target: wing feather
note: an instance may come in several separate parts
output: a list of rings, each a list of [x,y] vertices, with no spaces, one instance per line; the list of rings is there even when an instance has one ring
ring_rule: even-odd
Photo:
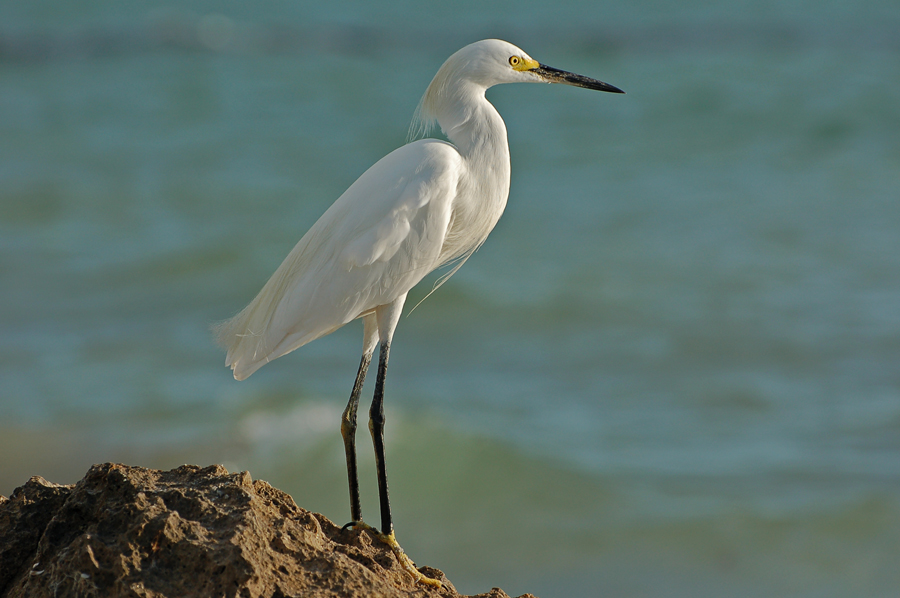
[[[226,364],[234,370],[235,378],[242,380],[266,363],[334,330],[407,292],[426,275],[441,264],[442,249],[450,223],[453,204],[464,164],[456,149],[448,143],[429,139],[406,145],[386,156],[367,171],[335,202],[300,240],[252,302],[237,315],[216,327],[218,341],[227,349]]]

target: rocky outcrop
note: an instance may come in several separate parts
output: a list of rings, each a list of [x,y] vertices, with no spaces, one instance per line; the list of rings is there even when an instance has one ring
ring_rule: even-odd
[[[290,496],[262,481],[253,481],[247,472],[230,474],[221,465],[204,468],[185,466],[166,472],[116,464],[94,465],[82,480],[71,486],[57,485],[35,476],[8,498],[0,497],[0,597],[206,597],[275,598],[295,596],[327,598],[418,596],[460,596],[440,570],[424,567],[419,571],[444,583],[441,589],[417,585],[398,563],[392,551],[365,531],[343,530],[321,515],[299,508]],[[480,597],[501,598],[507,594],[496,588]]]

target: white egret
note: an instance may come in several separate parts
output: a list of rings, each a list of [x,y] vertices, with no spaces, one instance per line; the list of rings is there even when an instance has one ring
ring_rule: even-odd
[[[342,419],[341,430],[345,445],[351,500],[351,527],[372,529],[362,521],[356,466],[355,435],[359,396],[376,344],[381,348],[369,426],[375,448],[381,515],[380,538],[391,547],[404,567],[420,582],[440,584],[422,575],[400,548],[394,537],[385,467],[383,392],[391,341],[409,290],[428,274],[441,266],[456,263],[450,275],[483,243],[506,207],[510,181],[510,160],[505,123],[485,95],[486,89],[501,83],[561,83],[600,91],[624,93],[610,84],[543,65],[515,46],[501,40],[482,40],[458,50],[441,66],[422,98],[415,123],[426,128],[436,121],[450,142],[426,138],[407,144],[382,158],[347,189],[301,239],[252,302],[236,316],[216,327],[219,341],[227,350],[226,365],[232,367],[235,379],[244,380],[263,365],[359,318],[363,319],[363,354],[353,389]]]

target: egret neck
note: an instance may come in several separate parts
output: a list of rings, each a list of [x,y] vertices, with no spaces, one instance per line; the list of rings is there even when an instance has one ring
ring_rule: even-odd
[[[422,103],[427,105],[429,116],[435,119],[448,139],[456,148],[465,163],[467,176],[461,178],[454,207],[450,236],[462,235],[470,239],[462,255],[470,253],[483,243],[502,215],[508,199],[511,168],[506,126],[498,111],[485,97],[486,86],[454,73],[445,79],[440,71],[426,92]]]

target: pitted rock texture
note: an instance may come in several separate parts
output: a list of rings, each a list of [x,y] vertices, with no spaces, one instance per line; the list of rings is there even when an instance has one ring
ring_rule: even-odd
[[[365,531],[342,530],[322,515],[299,508],[290,496],[262,481],[253,481],[247,472],[230,474],[221,466],[200,467],[186,465],[166,472],[110,463],[93,466],[82,480],[71,486],[55,485],[35,476],[8,498],[0,497],[0,597],[153,597],[328,598],[460,596],[440,570],[424,567],[420,571],[443,582],[441,590],[419,585],[401,568],[390,549]],[[495,588],[479,598],[509,598],[503,591]]]

